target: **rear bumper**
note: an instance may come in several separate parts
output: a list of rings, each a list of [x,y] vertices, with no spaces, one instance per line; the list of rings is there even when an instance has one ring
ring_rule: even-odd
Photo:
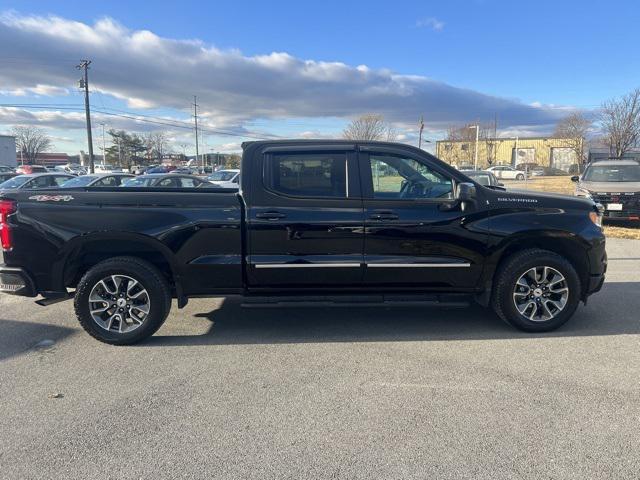
[[[34,283],[31,277],[24,269],[17,267],[10,267],[0,264],[0,293],[4,293],[21,296],[31,297],[35,297],[37,294]]]

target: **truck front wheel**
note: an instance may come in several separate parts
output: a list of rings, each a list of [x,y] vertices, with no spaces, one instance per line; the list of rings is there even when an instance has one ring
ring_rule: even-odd
[[[493,308],[503,320],[515,327],[528,332],[542,332],[554,330],[564,324],[574,313],[579,303],[581,288],[580,279],[572,264],[564,258],[556,253],[540,249],[531,249],[514,254],[506,260],[497,273],[492,298]]]
[[[126,345],[138,342],[154,334],[164,322],[170,310],[171,302],[171,294],[167,280],[158,269],[146,261],[133,257],[118,257],[101,262],[86,272],[78,284],[75,296],[74,305],[77,318],[84,329],[92,336],[101,342],[117,345]]]

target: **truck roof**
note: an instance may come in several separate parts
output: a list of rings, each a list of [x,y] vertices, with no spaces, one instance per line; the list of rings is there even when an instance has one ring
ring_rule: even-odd
[[[629,159],[630,160],[624,159],[611,159],[609,160],[601,160],[593,162],[588,166],[611,166],[636,165],[640,164],[638,161]]]

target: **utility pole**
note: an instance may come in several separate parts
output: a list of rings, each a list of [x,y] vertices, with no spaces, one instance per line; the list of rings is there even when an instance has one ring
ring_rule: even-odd
[[[419,146],[417,147],[421,148],[423,131],[424,129],[424,121],[423,114],[420,119],[420,121],[419,126],[420,124],[419,133]]]
[[[198,108],[197,102],[197,98],[194,94],[194,102],[193,104],[194,108],[195,130],[195,136],[196,158],[196,167],[198,167],[199,163],[199,154],[198,133],[198,123],[197,106]]]
[[[94,159],[92,137],[89,97],[88,74],[88,67],[92,62],[89,60],[81,60],[81,63],[75,67],[83,72],[83,78],[79,81],[80,88],[84,88],[85,98],[85,106],[86,122],[88,145],[90,166],[89,164],[90,173],[94,174]]]

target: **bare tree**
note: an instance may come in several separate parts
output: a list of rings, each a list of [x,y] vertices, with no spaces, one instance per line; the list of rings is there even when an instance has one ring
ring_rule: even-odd
[[[363,140],[372,141],[379,140],[394,141],[397,137],[397,133],[395,129],[385,121],[383,116],[378,114],[365,114],[351,122],[345,129],[343,133],[344,138],[352,140]]]
[[[34,164],[37,160],[38,154],[48,151],[51,148],[52,144],[50,137],[41,129],[33,126],[17,126],[12,129],[12,134],[16,139],[16,145],[24,160],[29,164]]]
[[[160,161],[164,158],[163,157],[167,152],[169,145],[169,141],[168,136],[165,132],[160,131],[156,132],[151,132],[145,136],[145,144],[147,148],[147,155],[149,159],[154,158]]]
[[[618,99],[612,99],[602,104],[600,118],[603,132],[610,150],[610,153],[616,157],[621,157],[632,148],[638,145],[640,138],[640,87]]]
[[[457,149],[451,149],[449,154],[447,151],[441,152],[442,159],[450,163],[457,163],[472,164],[474,160],[476,144],[475,143],[476,135],[475,124],[460,126],[454,125],[447,128],[447,133],[446,140],[452,142],[463,142],[460,149],[460,157]],[[497,120],[486,124],[479,124],[478,141],[478,147],[481,154],[483,145],[487,156],[486,161],[491,166],[497,158],[497,147],[498,143],[497,134]],[[478,163],[483,164],[485,159],[480,158]]]
[[[584,113],[576,112],[564,118],[557,125],[553,136],[562,139],[564,144],[574,152],[577,161],[580,165],[584,164],[586,157],[587,143],[586,139],[589,132],[593,125],[593,121],[587,117]]]

